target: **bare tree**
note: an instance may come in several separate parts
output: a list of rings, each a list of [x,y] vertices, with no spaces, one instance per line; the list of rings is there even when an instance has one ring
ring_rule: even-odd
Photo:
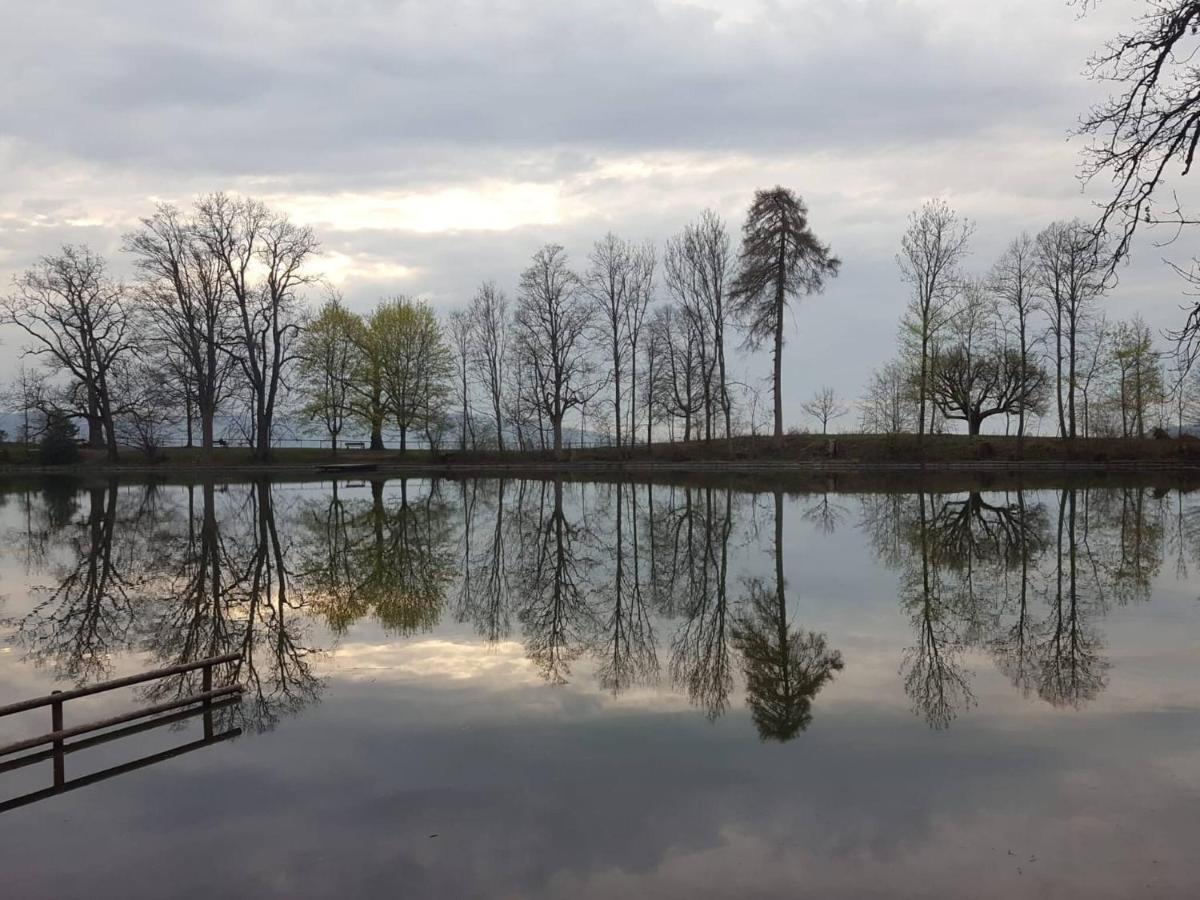
[[[1081,370],[1079,378],[1079,385],[1083,410],[1082,423],[1084,438],[1093,436],[1092,395],[1093,385],[1103,383],[1111,369],[1113,361],[1109,352],[1111,329],[1105,316],[1101,314],[1087,327],[1083,342],[1084,348],[1081,354]]]
[[[495,422],[497,446],[502,452],[505,448],[503,404],[508,356],[508,300],[504,293],[491,281],[481,285],[472,301],[469,312],[474,350],[472,361],[477,378],[486,392]]]
[[[133,254],[143,279],[140,296],[149,322],[176,378],[187,387],[182,398],[190,417],[191,403],[195,402],[201,425],[201,446],[210,453],[214,444],[214,420],[236,358],[225,351],[237,333],[224,264],[197,236],[194,224],[185,220],[177,208],[163,203],[151,217],[142,219],[141,229],[125,235],[124,250]]]
[[[1054,359],[1060,436],[1070,438],[1076,437],[1076,399],[1081,346],[1080,339],[1091,306],[1105,291],[1108,259],[1103,247],[1088,226],[1077,220],[1070,222],[1055,222],[1037,236],[1037,254],[1040,284],[1046,298],[1051,334],[1054,341]]]
[[[863,431],[868,433],[897,434],[907,431],[914,427],[919,414],[917,405],[914,399],[914,374],[902,361],[894,359],[872,373],[861,406]]]
[[[711,210],[705,210],[697,220],[667,242],[664,258],[664,278],[669,291],[679,305],[681,313],[687,318],[695,342],[693,346],[701,376],[699,387],[703,395],[704,437],[710,441],[713,435],[712,416],[714,405],[720,407],[725,423],[726,438],[730,433],[731,402],[726,369],[724,329],[729,316],[727,306],[732,258],[728,233],[723,220]]]
[[[820,422],[822,433],[827,435],[829,422],[844,415],[850,410],[837,396],[833,388],[826,386],[817,391],[810,400],[804,403],[802,407],[803,411]]]
[[[668,420],[673,434],[675,419],[683,419],[683,439],[687,441],[693,438],[693,429],[700,435],[700,426],[693,421],[701,414],[705,415],[704,437],[711,437],[708,415],[710,397],[708,377],[713,370],[706,367],[708,360],[703,351],[705,344],[703,321],[667,305],[659,310],[653,323],[654,338],[661,351],[660,374],[655,385],[656,404]]]
[[[52,373],[66,373],[72,381],[68,391],[80,395],[78,408],[87,418],[92,446],[106,446],[109,460],[119,457],[115,421],[118,399],[115,394],[115,371],[134,351],[137,331],[124,286],[108,277],[103,259],[83,246],[64,246],[58,256],[46,256],[16,279],[14,293],[4,298],[0,304],[3,320],[20,328],[32,341],[25,353],[40,358]]]
[[[999,301],[1001,313],[1014,338],[1022,369],[1031,366],[1030,355],[1034,344],[1031,316],[1038,307],[1038,265],[1035,241],[1024,232],[1010,243],[990,272],[990,286]],[[1022,405],[1017,414],[1018,444],[1022,447],[1026,429],[1026,408]]]
[[[468,435],[474,445],[474,429],[472,417],[470,396],[472,347],[472,325],[468,311],[464,309],[450,312],[447,329],[454,358],[456,399],[460,410],[459,449],[465,451],[468,446]]]
[[[979,435],[983,421],[997,415],[1022,414],[1039,410],[1045,394],[1046,376],[1040,367],[1027,365],[1017,350],[1005,347],[998,319],[995,299],[979,281],[965,281],[953,309],[948,330],[949,347],[936,352],[931,365],[930,397],[945,417],[965,421],[970,435]]]
[[[1200,3],[1195,0],[1153,0],[1133,31],[1118,35],[1090,60],[1090,76],[1119,86],[1117,92],[1088,112],[1078,130],[1092,140],[1085,153],[1083,175],[1086,180],[1105,176],[1115,187],[1097,222],[1097,233],[1114,235],[1115,245],[1106,262],[1109,269],[1128,254],[1133,237],[1140,223],[1165,223],[1180,227],[1197,223],[1182,210],[1177,196],[1163,212],[1154,205],[1155,196],[1176,165],[1181,177],[1190,174],[1200,136],[1200,68],[1196,63],[1197,35],[1200,24]],[[1200,304],[1190,312],[1186,330],[1193,335],[1200,326]]]
[[[275,415],[280,398],[286,387],[287,368],[296,360],[294,344],[302,324],[300,291],[317,280],[305,268],[320,246],[310,228],[294,224],[285,216],[271,212],[260,202],[219,193],[202,198],[197,205],[197,237],[222,266],[234,304],[239,333],[235,355],[249,387],[254,430],[254,456],[261,461],[270,458]]]
[[[669,367],[667,357],[671,350],[670,306],[661,305],[654,308],[645,325],[645,338],[640,344],[645,364],[645,377],[643,381],[643,406],[645,419],[647,447],[652,444],[654,426],[667,418],[666,405],[662,396],[664,373]]]
[[[612,404],[615,442],[617,447],[623,446],[622,427],[623,376],[632,355],[628,337],[626,311],[634,291],[635,260],[633,246],[610,232],[595,243],[589,257],[589,267],[583,278],[582,287],[595,306],[595,324],[598,337],[604,346],[611,369],[609,376],[613,389]]]
[[[643,344],[654,294],[654,280],[656,265],[656,256],[653,244],[646,242],[634,250],[634,276],[628,302],[624,309],[625,331],[629,345],[630,378],[629,383],[630,408],[629,413],[629,439],[631,444],[636,442],[639,379],[638,356]],[[655,361],[651,358],[647,360],[648,377],[652,379]],[[650,422],[647,422],[647,444],[650,443]]]
[[[593,307],[582,294],[578,277],[569,269],[564,249],[558,244],[547,244],[536,252],[529,267],[522,273],[515,322],[517,339],[520,345],[520,362],[528,371],[529,396],[535,409],[549,421],[555,451],[563,447],[563,421],[570,410],[579,408],[596,394],[599,388],[587,350],[585,336],[591,324]]]
[[[755,350],[768,341],[773,341],[774,437],[781,438],[783,434],[782,391],[782,353],[784,341],[784,316],[789,299],[821,292],[827,278],[836,277],[841,263],[815,235],[808,222],[808,210],[802,199],[791,190],[778,186],[772,189],[757,191],[743,227],[738,273],[731,291],[733,313],[746,330],[746,345]]]
[[[942,200],[934,198],[910,215],[897,260],[904,280],[911,286],[912,294],[902,325],[904,336],[916,359],[917,420],[918,440],[922,439],[926,429],[926,414],[930,390],[930,368],[937,338],[949,320],[951,308],[960,286],[959,268],[975,226],[970,222],[962,219]]]
[[[16,379],[2,395],[3,402],[22,418],[18,436],[19,442],[27,444],[32,443],[41,432],[46,414],[52,407],[46,373],[38,370],[31,370],[23,362],[19,367]]]

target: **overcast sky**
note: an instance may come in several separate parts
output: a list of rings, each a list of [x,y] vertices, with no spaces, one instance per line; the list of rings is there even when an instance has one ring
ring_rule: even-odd
[[[870,369],[894,353],[898,318],[907,297],[894,260],[907,214],[925,199],[940,195],[979,225],[969,266],[983,273],[1011,236],[1057,219],[1091,215],[1102,184],[1083,192],[1076,178],[1080,141],[1067,138],[1079,115],[1104,90],[1081,76],[1087,57],[1145,7],[1144,1],[1106,0],[1084,19],[1064,0],[729,0],[562,0],[410,0],[406,2],[71,2],[4,0],[0,47],[0,274],[6,291],[14,274],[65,242],[87,242],[127,274],[119,238],[160,200],[187,204],[197,193],[225,189],[253,194],[314,227],[324,246],[318,266],[359,311],[391,292],[424,296],[442,310],[465,302],[484,278],[512,289],[529,256],[545,241],[561,242],[580,267],[592,242],[607,230],[659,243],[707,206],[719,211],[736,231],[754,189],[783,183],[806,198],[815,230],[843,260],[842,277],[798,309],[785,358],[786,418],[800,421],[799,403],[821,383],[857,398]],[[1178,322],[1182,285],[1160,262],[1164,255],[1186,262],[1188,247],[1157,248],[1144,239],[1107,306],[1114,317],[1140,313],[1160,330]],[[0,377],[12,371],[20,339],[5,332]],[[757,377],[766,367],[739,353],[736,368]]]

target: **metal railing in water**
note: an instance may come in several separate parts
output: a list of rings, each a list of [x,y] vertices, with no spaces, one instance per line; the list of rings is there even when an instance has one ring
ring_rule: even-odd
[[[0,813],[70,790],[156,763],[242,734],[240,727],[214,735],[213,712],[241,702],[242,686],[234,683],[213,688],[213,668],[240,660],[241,653],[230,653],[86,686],[67,691],[61,691],[0,707],[0,718],[47,707],[51,709],[51,731],[0,746],[0,757],[49,745],[46,749],[0,763],[0,774],[47,760],[53,760],[53,786],[0,803]],[[65,759],[68,754],[179,721],[203,714],[204,739],[68,781],[65,775]],[[202,672],[201,691],[185,697],[136,709],[129,712],[68,727],[64,723],[64,707],[69,701],[197,670]]]

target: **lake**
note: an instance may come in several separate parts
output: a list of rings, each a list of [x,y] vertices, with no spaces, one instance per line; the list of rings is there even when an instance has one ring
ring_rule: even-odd
[[[68,780],[150,761],[56,794],[50,760],[0,774],[0,895],[16,898],[307,897],[1180,897],[1200,894],[1200,500],[1168,484],[977,490],[902,485],[857,493],[754,490],[713,477],[701,485],[504,479],[156,484],[125,480],[0,482],[0,704],[234,651],[241,659],[217,674],[245,686],[243,701],[66,755]],[[195,671],[66,703],[67,727],[199,691]],[[0,744],[49,731],[46,708],[0,718]]]

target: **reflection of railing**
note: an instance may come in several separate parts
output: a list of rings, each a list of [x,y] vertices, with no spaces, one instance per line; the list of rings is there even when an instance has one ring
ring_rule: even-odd
[[[231,653],[66,691],[56,691],[48,695],[0,707],[0,718],[49,706],[51,710],[51,732],[0,746],[0,757],[50,744],[49,748],[0,764],[0,774],[50,759],[54,761],[54,786],[0,803],[0,813],[44,798],[146,766],[239,735],[242,729],[233,729],[214,736],[212,715],[216,710],[241,702],[242,686],[234,684],[213,688],[212,683],[214,667],[240,659],[240,653]],[[204,715],[204,735],[203,739],[70,781],[65,779],[65,756],[73,752],[193,717]],[[64,727],[63,708],[67,701],[202,669],[202,691],[173,701],[145,707],[123,714],[71,727]],[[116,729],[70,742],[67,740],[104,729]]]

